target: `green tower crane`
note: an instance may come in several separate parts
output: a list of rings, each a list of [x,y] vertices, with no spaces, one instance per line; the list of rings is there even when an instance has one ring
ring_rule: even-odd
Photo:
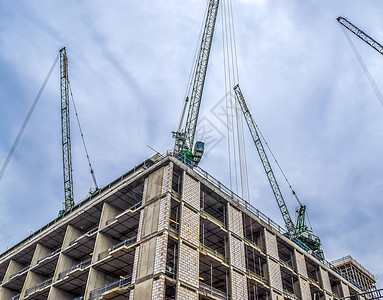
[[[74,201],[73,186],[72,167],[71,146],[70,125],[69,102],[69,90],[68,67],[68,60],[65,47],[60,50],[60,79],[61,101],[61,114],[62,136],[63,169],[64,185],[64,189],[65,199],[63,203],[63,209],[59,211],[59,216],[69,210],[75,205]]]
[[[235,85],[234,90],[235,94],[238,101],[249,129],[263,166],[277,202],[286,226],[288,238],[296,239],[303,243],[319,258],[324,258],[323,252],[321,249],[321,242],[318,236],[313,234],[312,228],[307,225],[305,220],[306,212],[306,206],[300,202],[294,191],[293,192],[299,204],[299,206],[297,210],[296,223],[294,224],[290,215],[284,199],[281,192],[275,176],[270,164],[252,116],[250,113],[239,85]]]
[[[219,0],[209,0],[208,8],[204,25],[204,29],[195,65],[191,83],[192,87],[190,95],[186,96],[186,97],[177,132],[173,132],[173,137],[175,138],[174,155],[190,167],[196,166],[200,161],[204,151],[204,143],[200,141],[197,141],[194,146],[194,141],[201,102],[210,54],[212,42],[216,21],[219,4]],[[185,126],[182,128],[183,119],[186,111],[187,105],[189,105]]]

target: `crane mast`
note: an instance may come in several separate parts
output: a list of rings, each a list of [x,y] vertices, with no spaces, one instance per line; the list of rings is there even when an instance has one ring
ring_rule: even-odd
[[[186,157],[196,164],[198,164],[203,152],[204,144],[201,142],[197,142],[194,148],[194,154],[193,151],[193,146],[196,130],[202,96],[204,87],[207,69],[211,48],[216,21],[219,4],[219,0],[209,0],[209,4],[203,31],[202,38],[197,57],[195,71],[192,78],[193,82],[192,91],[190,97],[187,97],[185,101],[185,105],[189,104],[186,122],[184,129],[181,129],[182,123],[177,132],[173,132],[173,136],[175,139],[175,143],[174,152],[177,157]],[[183,115],[180,120],[183,121]]]
[[[319,238],[312,233],[305,223],[305,218],[306,206],[302,205],[297,198],[300,205],[297,211],[296,224],[293,223],[284,199],[281,192],[273,171],[262,143],[252,116],[248,108],[239,85],[234,86],[235,95],[239,103],[249,129],[263,166],[272,189],[288,231],[289,237],[293,239],[296,238],[305,244],[310,249],[321,257],[323,257],[323,252],[320,248],[321,243]]]
[[[59,212],[59,216],[60,215],[69,210],[74,206],[73,182],[72,171],[71,143],[70,132],[70,125],[69,102],[69,93],[68,64],[68,60],[65,47],[60,50],[60,79],[61,101],[61,114],[62,136],[63,169],[65,199],[63,203],[63,209]]]
[[[340,16],[337,19],[338,22],[354,34],[381,54],[383,55],[383,46],[368,35],[361,30],[346,19],[345,18]]]

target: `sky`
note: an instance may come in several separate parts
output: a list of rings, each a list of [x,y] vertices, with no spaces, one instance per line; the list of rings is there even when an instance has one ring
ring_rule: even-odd
[[[341,0],[237,0],[233,3],[240,84],[251,112],[301,201],[306,205],[314,232],[321,238],[326,258],[331,261],[349,254],[378,277],[378,287],[383,287],[383,203],[382,199],[383,189],[383,109],[336,20],[337,16],[343,16],[382,43],[383,37],[382,0]],[[100,1],[0,0],[0,164],[4,161],[36,95],[59,50],[65,46],[69,60],[69,78],[87,145],[99,186],[104,186],[155,153],[147,145],[162,153],[173,148],[171,132],[177,129],[187,82],[206,4],[205,0]],[[0,184],[0,254],[56,217],[64,198],[62,168],[59,71],[57,66],[34,112]],[[210,125],[206,154],[199,165],[225,184],[229,185],[228,153],[225,126],[216,116],[225,94],[224,81],[221,22],[219,14],[206,80],[200,115],[199,132]],[[245,129],[245,138],[250,196],[250,202],[281,226],[283,221],[249,133]],[[73,170],[75,197],[77,203],[84,199],[93,185],[74,115],[71,119]],[[383,89],[383,56],[355,37],[351,37],[379,88]],[[292,216],[296,203],[280,173],[275,172]]]

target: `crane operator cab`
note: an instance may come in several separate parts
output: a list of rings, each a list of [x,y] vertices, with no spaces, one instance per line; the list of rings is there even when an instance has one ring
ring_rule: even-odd
[[[205,144],[204,142],[200,141],[196,141],[194,148],[194,152],[193,154],[195,165],[198,165],[201,159],[204,152]]]

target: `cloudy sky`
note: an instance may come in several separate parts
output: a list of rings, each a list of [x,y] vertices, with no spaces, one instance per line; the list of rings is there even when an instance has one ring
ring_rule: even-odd
[[[383,110],[336,20],[337,16],[342,15],[379,41],[383,42],[383,2],[379,0],[292,0],[288,1],[237,0],[233,2],[241,87],[253,115],[301,200],[307,205],[311,222],[316,234],[321,237],[326,258],[333,260],[349,254],[380,278],[379,285],[383,288],[383,218],[383,182]],[[206,0],[96,1],[22,1],[0,0],[0,161],[2,165],[41,85],[60,48],[66,45],[70,63],[70,80],[95,173],[100,186],[105,185],[153,154],[148,145],[163,153],[173,147],[171,131],[176,130],[192,60],[206,3]],[[4,176],[0,183],[0,253],[56,217],[63,199],[60,110],[59,71],[56,67]],[[215,110],[224,95],[224,85],[221,29],[219,16],[201,109],[201,120],[216,125],[210,133],[211,143],[207,145],[208,153],[200,166],[224,183],[229,185],[227,145],[224,126],[216,118]],[[251,203],[279,224],[283,222],[248,131],[245,132]],[[85,198],[92,183],[77,127],[72,115],[72,148],[76,203]],[[355,37],[351,36],[379,87],[383,89],[383,56]],[[295,203],[278,172],[276,172],[290,212],[294,212]]]

